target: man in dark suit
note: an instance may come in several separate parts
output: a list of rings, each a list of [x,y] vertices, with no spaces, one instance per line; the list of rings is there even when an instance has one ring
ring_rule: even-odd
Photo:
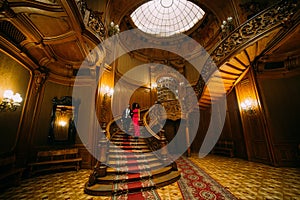
[[[128,104],[126,109],[123,112],[122,116],[123,124],[123,128],[126,134],[127,133],[128,133],[130,127],[131,119],[131,113],[130,104]]]

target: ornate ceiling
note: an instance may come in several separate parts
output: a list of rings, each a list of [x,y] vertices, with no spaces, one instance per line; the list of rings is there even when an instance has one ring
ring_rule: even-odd
[[[15,57],[23,63],[29,68],[38,70],[44,73],[50,74],[50,78],[65,83],[75,76],[83,61],[89,53],[102,39],[95,34],[93,35],[84,28],[83,21],[79,11],[75,12],[77,5],[73,2],[50,0],[38,1],[0,1],[0,27],[1,49]],[[90,58],[90,63],[84,65],[88,74],[93,73],[95,64],[100,63],[104,53],[102,49],[97,49],[94,52],[94,58]]]
[[[233,26],[236,27],[241,24],[254,15],[278,2],[279,1],[263,1],[257,2],[244,0],[240,1],[231,1],[230,3],[221,1],[210,1],[206,0],[202,1],[193,0],[192,2],[200,6],[206,13],[202,20],[198,23],[190,30],[185,33],[205,48],[205,49],[210,55],[214,49],[222,40],[224,36],[220,28],[221,22],[229,16],[233,16]],[[298,23],[297,14],[291,23],[296,23],[295,25],[284,28],[277,35],[273,33],[272,37],[269,36],[267,41],[258,47],[261,54],[252,51],[248,53],[251,58],[257,56],[261,62],[271,62],[279,59],[278,55],[280,54],[280,59],[282,60],[298,55],[299,50],[297,38]],[[121,31],[130,30],[136,28],[130,17],[130,15],[135,9],[146,1],[141,1],[111,0],[108,8],[108,12],[111,20],[120,24]],[[184,60],[182,57],[167,51],[164,51],[156,49],[148,48],[133,51],[130,53],[131,57],[135,58],[147,63],[155,62],[169,65],[182,71],[182,64],[184,64]],[[133,38],[128,38],[127,40],[123,40],[123,46],[125,49],[133,43],[138,46],[140,44]],[[184,47],[185,41],[181,41],[175,38],[174,48],[182,48],[182,51],[186,51]],[[149,38],[142,33],[134,38],[139,38],[139,42],[144,41],[149,43]],[[157,38],[153,40],[152,36],[150,43],[158,43],[162,44],[167,40],[164,38]],[[248,27],[250,32],[254,26],[251,25]],[[248,37],[256,37],[251,32]],[[172,49],[172,43],[168,42],[168,46]],[[259,28],[260,24],[256,24],[254,29]],[[285,31],[289,33],[285,35],[281,33]],[[269,15],[276,17],[274,14]],[[228,76],[231,74],[230,70]],[[262,23],[268,23],[266,18],[267,21]],[[234,73],[234,68],[232,73]]]
[[[130,14],[139,6],[148,1],[124,0],[110,0],[105,13],[95,12],[96,8],[90,8],[84,1],[74,0],[63,1],[59,0],[44,0],[34,1],[12,0],[0,0],[0,48],[23,63],[29,68],[49,75],[50,79],[66,84],[72,82],[86,56],[88,61],[84,63],[82,76],[96,76],[96,66],[101,64],[105,56],[110,54],[100,46],[92,51],[97,45],[105,39],[105,23],[112,21],[120,25],[121,32],[133,29],[134,25],[130,18]],[[239,49],[228,56],[218,67],[227,63],[227,67],[223,66],[222,78],[229,92],[243,74],[240,70],[243,65],[250,65],[253,61],[268,62],[277,62],[298,57],[300,51],[299,42],[299,8],[292,19],[280,19],[284,24],[280,24],[281,28],[268,35],[267,40],[260,40],[264,43],[256,43],[255,34],[248,37],[253,37],[253,43],[243,47],[250,60],[248,58],[236,65],[238,58],[243,51]],[[201,1],[193,0],[195,4],[199,5],[206,13],[202,20],[185,33],[206,49],[207,52],[212,53],[218,45],[224,42],[224,36],[221,31],[220,24],[229,16],[233,16],[233,23],[236,28],[255,13],[269,6],[273,1],[253,4],[248,0],[217,1],[205,0]],[[131,51],[130,56],[147,63],[151,62],[167,64],[173,67],[181,73],[184,73],[185,60],[179,55],[163,50],[150,48]],[[186,41],[177,39],[172,42],[167,41],[170,48],[181,48],[183,52],[193,51],[191,46],[184,46]],[[128,38],[121,43],[124,49],[130,44],[141,45],[135,42],[133,38]],[[155,38],[151,37],[150,42],[164,45],[167,39]],[[147,35],[141,33],[136,36],[141,41],[149,42]],[[259,53],[247,48],[254,45],[258,45]]]

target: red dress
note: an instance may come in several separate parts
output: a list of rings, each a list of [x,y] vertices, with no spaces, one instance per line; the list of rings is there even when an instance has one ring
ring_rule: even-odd
[[[132,112],[133,112],[132,119],[134,127],[135,135],[137,137],[141,136],[140,135],[139,121],[140,117],[139,109],[135,108]]]

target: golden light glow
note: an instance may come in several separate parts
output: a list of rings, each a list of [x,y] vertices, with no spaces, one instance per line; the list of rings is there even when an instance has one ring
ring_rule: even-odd
[[[0,111],[15,111],[20,105],[20,104],[22,101],[23,100],[20,94],[18,93],[14,94],[14,92],[12,90],[8,89],[9,90],[5,90],[3,94],[3,98],[1,103],[0,106]]]
[[[248,97],[243,100],[245,101],[242,101],[240,105],[242,110],[249,113],[254,113],[257,106],[257,102],[253,99],[249,97]]]
[[[12,99],[13,95],[13,91],[11,90],[5,90],[3,96],[4,99]]]
[[[67,124],[67,122],[63,120],[60,120],[58,124],[63,127],[65,127]]]
[[[153,89],[157,88],[157,83],[155,82],[153,83],[151,83],[151,89]]]
[[[108,96],[112,96],[114,92],[114,89],[109,87],[110,86],[105,86],[104,89],[104,95]]]

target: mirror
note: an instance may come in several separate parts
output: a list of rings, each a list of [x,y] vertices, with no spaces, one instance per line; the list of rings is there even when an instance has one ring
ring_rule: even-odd
[[[75,123],[77,119],[77,112],[79,104],[79,101],[72,101],[72,97],[70,96],[65,96],[60,99],[56,97],[54,97],[52,101],[53,105],[50,128],[48,139],[49,143],[52,144],[75,144],[76,135],[77,131],[76,130]]]

